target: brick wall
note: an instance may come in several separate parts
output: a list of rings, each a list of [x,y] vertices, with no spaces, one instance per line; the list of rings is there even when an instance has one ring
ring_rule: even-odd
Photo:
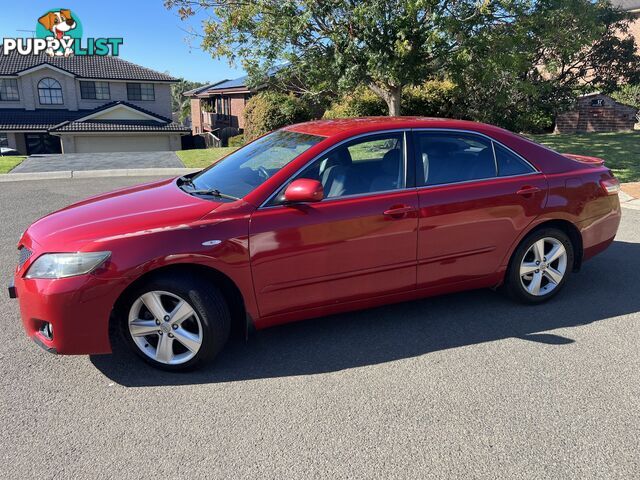
[[[632,130],[636,121],[637,110],[630,106],[618,103],[607,95],[598,94],[580,97],[574,110],[557,115],[555,133],[606,132]]]
[[[640,46],[640,15],[637,13],[633,13],[633,18],[629,25],[628,34],[634,37],[637,46]]]
[[[202,123],[201,106],[200,104],[201,100],[197,98],[193,98],[190,100],[191,110],[191,123],[192,133],[195,135],[203,132],[202,127]]]
[[[245,124],[244,113],[246,101],[245,98],[245,94],[237,94],[233,95],[229,95],[231,104],[231,115],[236,117],[237,125],[231,125],[240,129],[245,129]]]

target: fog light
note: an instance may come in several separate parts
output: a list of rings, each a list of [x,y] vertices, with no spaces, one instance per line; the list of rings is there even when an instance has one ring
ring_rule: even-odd
[[[47,322],[43,322],[43,324],[40,329],[39,331],[41,335],[45,338],[50,341],[53,340],[53,327],[51,323]]]

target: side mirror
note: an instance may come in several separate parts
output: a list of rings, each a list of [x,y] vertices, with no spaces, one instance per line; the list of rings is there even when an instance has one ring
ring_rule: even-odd
[[[290,203],[311,202],[317,202],[323,199],[324,193],[322,184],[316,180],[302,178],[293,181],[286,189],[284,195],[285,201]]]

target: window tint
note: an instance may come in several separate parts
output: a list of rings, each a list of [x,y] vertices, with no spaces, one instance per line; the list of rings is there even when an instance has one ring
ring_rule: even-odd
[[[507,176],[524,174],[534,172],[534,169],[518,156],[506,148],[494,142],[495,153],[497,162],[499,176]]]
[[[491,141],[482,137],[470,134],[444,133],[417,133],[416,149],[418,170],[418,177],[423,180],[423,185],[434,185],[460,182],[478,179],[489,178],[496,176],[496,168]]]
[[[318,180],[323,184],[325,198],[335,198],[350,195],[372,193],[404,188],[404,164],[403,133],[393,133],[368,137],[348,143],[334,149],[316,161],[295,178],[309,178]],[[283,199],[283,190],[276,200],[276,204]]]

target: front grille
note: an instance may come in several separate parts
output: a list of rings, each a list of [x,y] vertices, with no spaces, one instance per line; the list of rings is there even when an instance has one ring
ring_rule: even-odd
[[[19,253],[18,268],[21,268],[24,264],[30,257],[32,253],[29,249],[23,246],[22,245],[19,249]]]

